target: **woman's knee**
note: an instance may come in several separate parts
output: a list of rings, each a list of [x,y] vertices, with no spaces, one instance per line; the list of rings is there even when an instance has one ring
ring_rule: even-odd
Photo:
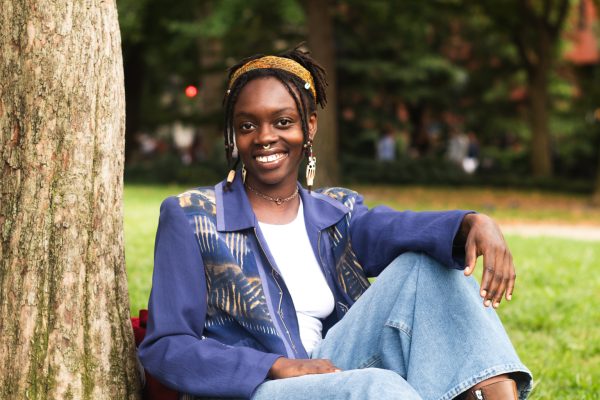
[[[354,398],[373,399],[397,399],[418,400],[422,399],[415,390],[398,374],[390,370],[375,368],[367,368],[351,371],[348,371],[355,375],[351,378],[358,384],[355,388]]]
[[[386,270],[401,270],[403,271],[410,270],[433,269],[431,270],[443,269],[447,269],[432,257],[424,253],[412,252],[407,252],[399,255],[389,264]]]
[[[409,275],[418,275],[424,272],[433,272],[435,273],[440,270],[448,270],[448,268],[443,267],[440,263],[425,253],[407,252],[395,258],[385,269],[380,276],[389,279],[399,279],[403,281],[407,279]]]
[[[389,264],[388,268],[390,267],[394,268],[398,265],[405,267],[412,267],[417,265],[420,261],[424,253],[414,252],[406,252],[399,255]]]

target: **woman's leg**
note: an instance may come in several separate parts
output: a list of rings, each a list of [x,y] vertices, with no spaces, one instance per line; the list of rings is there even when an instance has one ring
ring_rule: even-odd
[[[452,399],[477,384],[489,378],[510,372],[517,381],[520,397],[525,398],[531,387],[531,375],[527,368],[521,363],[494,310],[483,307],[476,281],[463,275],[461,271],[448,269],[423,254],[406,253],[395,260],[387,267],[368,291],[360,298],[343,319],[330,330],[322,343],[313,353],[313,358],[329,358],[335,365],[344,370],[372,367],[392,370],[401,376],[425,399]]]
[[[365,368],[334,373],[306,375],[299,377],[265,381],[257,389],[250,400],[272,400],[276,399],[295,400],[389,400],[422,400],[418,393],[401,377],[393,371],[374,368]],[[214,398],[203,398],[185,395],[178,400],[227,400]]]
[[[423,400],[418,394],[404,379],[394,372],[389,370],[373,368],[365,368],[345,371],[336,373],[308,375],[299,377],[268,381],[260,385],[251,400],[270,400],[275,399],[298,400],[312,400],[316,399],[331,400],[379,400],[383,399],[414,400]]]

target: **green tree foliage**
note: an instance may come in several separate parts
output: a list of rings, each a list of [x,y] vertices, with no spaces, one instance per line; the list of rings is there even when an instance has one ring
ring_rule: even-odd
[[[492,21],[496,30],[503,33],[517,50],[519,65],[524,71],[526,75],[528,100],[528,116],[531,134],[531,162],[533,174],[537,176],[551,176],[553,171],[550,129],[551,101],[549,89],[552,72],[560,55],[560,41],[570,4],[569,0],[545,0],[541,1],[525,0],[499,0],[492,5],[490,2],[475,2]]]
[[[580,0],[503,0],[484,2],[470,0],[390,1],[333,0],[325,3],[334,24],[334,67],[328,67],[336,76],[338,107],[328,107],[328,113],[337,115],[340,133],[339,146],[344,160],[373,159],[376,141],[381,132],[388,129],[400,132],[401,146],[409,155],[436,163],[444,152],[448,134],[453,129],[475,132],[482,146],[482,157],[491,161],[481,168],[489,173],[524,176],[549,174],[554,166],[559,177],[592,179],[599,154],[597,127],[588,117],[597,106],[600,94],[595,93],[597,66],[586,68],[575,67],[562,57],[565,33],[569,26],[568,12],[580,4]],[[204,128],[211,125],[216,149],[220,140],[220,107],[227,67],[249,54],[279,52],[309,38],[309,17],[306,13],[306,0],[233,0],[193,2],[189,0],[172,3],[162,0],[121,0],[119,4],[124,46],[128,100],[128,128],[155,130],[160,125],[179,120]],[[198,84],[202,98],[190,100],[183,95],[185,84]]]
[[[426,153],[430,146],[427,135],[424,118],[426,113],[439,114],[450,107],[455,95],[465,83],[466,75],[464,68],[453,63],[441,51],[449,29],[444,11],[444,4],[437,4],[435,8],[428,2],[400,2],[347,0],[340,5],[338,15],[339,71],[341,107],[345,130],[353,133],[352,138],[342,134],[342,145],[346,151],[358,155],[373,155],[373,148],[367,144],[374,142],[377,134],[388,124],[398,125],[397,108],[403,104],[407,109],[410,121],[404,121],[410,132],[410,145],[421,153]],[[355,136],[364,131],[362,137]]]
[[[200,91],[211,84],[204,79],[217,79],[222,89],[221,96],[210,100],[220,105],[224,91],[226,69],[239,59],[257,53],[281,51],[301,42],[304,24],[304,12],[296,1],[256,0],[209,0],[200,2],[188,0],[173,2],[165,0],[120,0],[118,5],[123,35],[123,46],[126,68],[126,87],[128,94],[128,120],[133,122],[127,129],[130,135],[139,130],[155,130],[158,126],[177,120],[198,124],[220,117],[214,113],[214,107],[209,107],[209,112],[184,96],[184,88],[190,84],[198,85]],[[207,44],[219,42],[219,55],[206,62]],[[133,144],[133,137],[129,136],[128,146]]]

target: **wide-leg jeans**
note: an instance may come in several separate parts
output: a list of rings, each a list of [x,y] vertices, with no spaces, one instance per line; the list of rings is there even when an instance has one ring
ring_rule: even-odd
[[[520,397],[524,400],[531,389],[532,377],[528,369],[521,363],[495,311],[483,306],[477,282],[471,277],[465,277],[462,271],[446,268],[426,255],[414,253],[405,253],[394,260],[380,275],[375,282],[351,308],[343,319],[330,329],[323,341],[313,352],[312,357],[330,359],[342,372],[267,381],[259,386],[251,400],[350,399],[362,400],[373,399],[413,399],[450,400],[487,378],[506,373],[516,380]]]

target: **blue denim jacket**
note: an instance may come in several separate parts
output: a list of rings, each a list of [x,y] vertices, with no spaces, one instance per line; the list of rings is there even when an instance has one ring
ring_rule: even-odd
[[[205,396],[249,398],[257,386],[264,381],[273,362],[282,355],[291,358],[306,358],[307,354],[301,343],[294,305],[262,234],[238,175],[230,190],[225,190],[223,181],[213,188],[199,188],[165,200],[162,205],[155,247],[155,262],[147,334],[139,349],[139,356],[148,372],[169,386],[182,392]],[[332,188],[310,193],[300,187],[307,231],[314,252],[335,299],[336,309],[324,322],[325,331],[337,322],[369,286],[368,277],[375,277],[398,255],[407,251],[425,252],[451,268],[463,268],[463,261],[452,257],[453,240],[466,211],[430,212],[399,212],[382,206],[369,210],[356,192],[340,188]]]

